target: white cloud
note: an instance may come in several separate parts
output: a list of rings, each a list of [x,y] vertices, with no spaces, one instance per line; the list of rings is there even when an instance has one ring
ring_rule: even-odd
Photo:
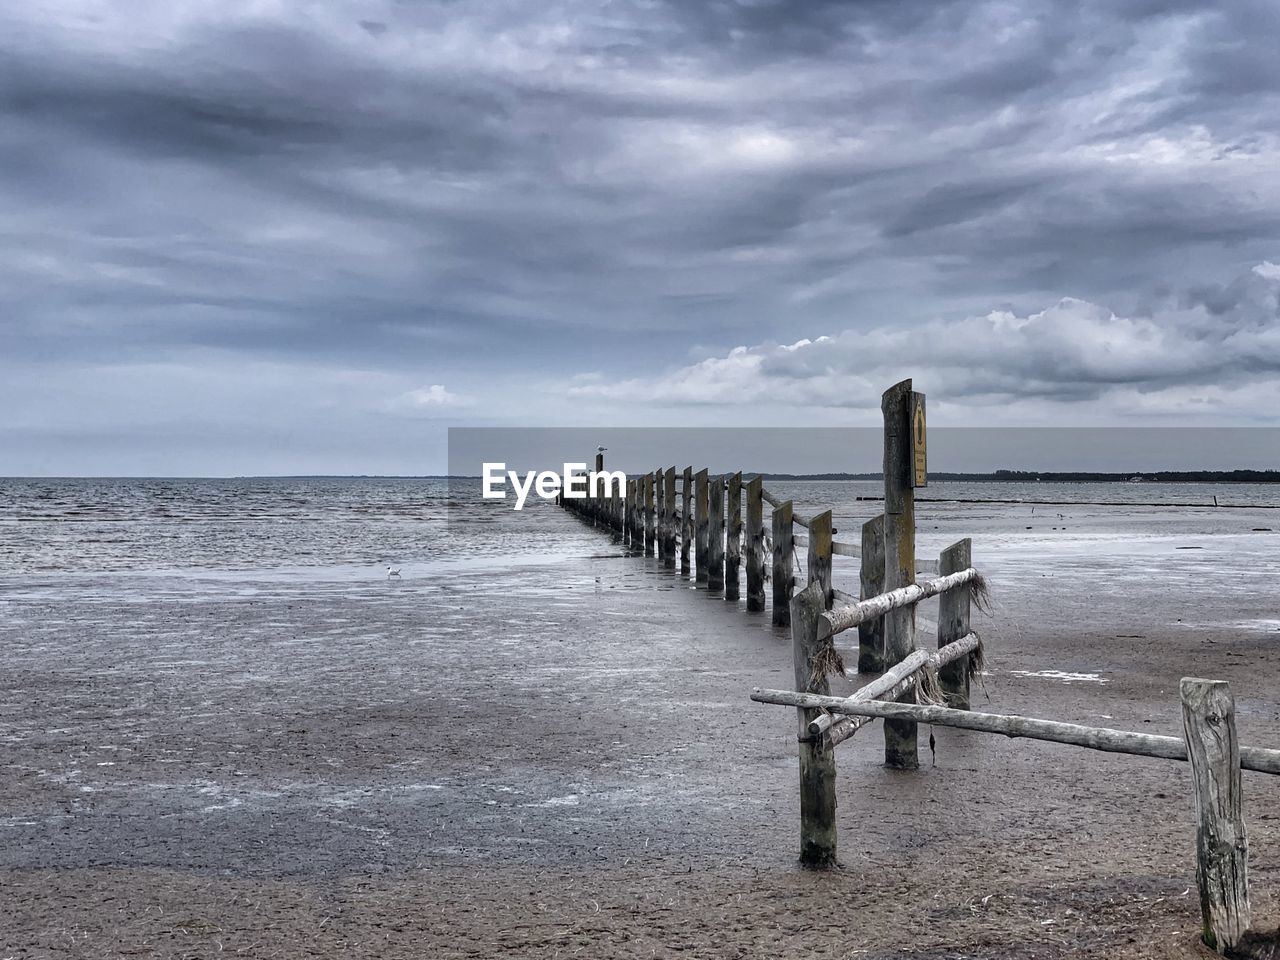
[[[466,405],[469,401],[465,398],[450,392],[442,384],[434,384],[409,391],[402,396],[409,406],[419,408],[452,407]]]
[[[937,320],[922,325],[852,330],[791,343],[742,346],[652,378],[586,383],[571,388],[570,395],[601,400],[700,405],[772,404],[795,408],[847,408],[878,415],[878,393],[895,380],[910,375],[947,409],[1021,406],[1041,412],[1092,409],[1143,416],[1190,415],[1274,419],[1280,411],[1257,398],[1274,398],[1280,378],[1280,268],[1266,261],[1225,288],[1189,294],[1144,316],[1120,316],[1105,307],[1076,298],[1064,298],[1043,311],[1022,315],[1000,310],[954,322]]]

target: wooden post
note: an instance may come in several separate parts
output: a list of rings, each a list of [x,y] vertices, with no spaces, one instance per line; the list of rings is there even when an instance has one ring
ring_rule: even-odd
[[[908,378],[883,393],[885,512],[885,590],[890,591],[915,582],[915,544],[914,491],[910,481],[913,464],[910,441],[912,398],[912,381]],[[916,605],[908,605],[888,612],[885,619],[885,667],[899,663],[915,646]],[[886,766],[898,769],[914,769],[918,767],[917,726],[915,722],[894,720],[884,724]],[[915,702],[914,687],[904,698],[904,702]]]
[[[636,476],[635,481],[635,502],[631,504],[631,550],[644,550],[644,476]]]
[[[666,501],[665,472],[660,468],[653,471],[655,508],[653,555],[660,560],[662,553],[662,543],[667,524],[667,519],[665,515]]]
[[[637,481],[633,478],[628,478],[626,488],[625,513],[624,519],[625,535],[624,542],[630,545],[634,544],[635,503],[636,485]]]
[[[884,518],[882,514],[863,524],[861,534],[860,599],[868,599],[884,592]],[[858,625],[859,638],[858,673],[878,673],[884,671],[884,617]]]
[[[807,560],[808,583],[821,583],[824,599],[824,609],[830,609],[832,602],[832,511],[827,511],[813,517],[810,521],[808,531],[809,542]]]
[[[1180,682],[1184,736],[1192,771],[1197,821],[1197,877],[1202,913],[1202,937],[1207,946],[1224,954],[1236,946],[1250,927],[1251,917],[1247,885],[1247,838],[1241,811],[1241,779],[1239,750],[1236,734],[1233,699],[1228,682],[1184,677]]]
[[[742,525],[741,492],[742,472],[736,472],[729,477],[727,496],[727,515],[724,588],[726,601],[737,601],[740,597],[740,577],[739,573],[741,549]]]
[[[708,471],[704,468],[695,474],[695,565],[696,583],[707,583],[709,562],[708,551],[709,542],[708,537],[709,488],[708,483]]]
[[[603,509],[604,499],[602,495],[598,495],[592,498],[592,510],[593,524],[600,527],[604,522],[604,511]],[[597,452],[595,458],[595,470],[597,474],[603,472],[604,466],[604,456],[603,452]]]
[[[675,565],[676,520],[676,473],[674,465],[665,471],[666,482],[665,487],[667,501],[666,508],[667,524],[666,533],[661,545],[661,550],[664,567],[674,569]]]
[[[635,550],[643,552],[645,530],[644,507],[644,492],[645,480],[643,475],[636,478],[636,500],[634,506],[634,518],[635,528],[632,545]]]
[[[655,538],[655,545],[657,556],[662,558],[662,546],[665,539],[668,520],[666,513],[666,507],[665,472],[660,468],[654,472],[655,482],[655,509],[656,515]]]
[[[653,473],[654,502],[657,503],[658,521],[654,528],[653,551],[655,557],[662,560],[662,546],[667,537],[667,525],[671,522],[672,508],[667,506],[667,473],[659,466]]]
[[[790,621],[790,604],[794,581],[793,567],[794,563],[793,519],[792,501],[785,501],[774,508],[772,518],[773,553],[772,564],[773,590],[773,624],[786,627]]]
[[[683,471],[681,518],[680,549],[681,572],[682,576],[688,577],[690,570],[690,545],[693,528],[692,512],[693,504],[693,475],[692,468],[687,466]]]
[[[765,547],[763,521],[762,477],[756,475],[747,485],[746,552],[747,612],[762,612],[765,608]]]
[[[801,825],[800,863],[805,867],[820,868],[834,866],[836,862],[837,834],[835,820],[836,803],[834,750],[824,734],[813,735],[808,732],[809,725],[822,711],[797,707],[799,752]],[[818,620],[826,605],[820,584],[814,583],[791,599],[789,608],[793,645],[793,658],[796,689],[801,692],[830,691],[823,664],[829,659],[821,654],[832,642],[831,638],[818,640]]]
[[[708,518],[707,531],[708,545],[707,549],[708,561],[708,588],[712,590],[722,590],[725,582],[724,520],[725,516],[724,491],[724,478],[720,475],[708,477]]]
[[[644,478],[641,476],[636,479],[636,487],[633,520],[635,527],[633,533],[632,548],[643,553],[644,535]]]
[[[966,583],[940,594],[937,641],[939,649],[967,635],[970,631],[972,584]],[[948,707],[967,710],[970,706],[969,658],[965,657],[944,666],[939,672],[939,683]],[[939,556],[939,576],[945,576],[971,567],[971,540],[966,538],[945,549]]]
[[[644,478],[644,549],[646,556],[652,555],[655,536],[654,473],[645,473]]]

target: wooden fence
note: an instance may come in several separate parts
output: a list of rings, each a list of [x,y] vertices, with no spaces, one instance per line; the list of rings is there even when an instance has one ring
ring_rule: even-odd
[[[752,701],[795,707],[798,719],[802,865],[815,868],[833,867],[837,859],[835,748],[877,718],[884,721],[885,765],[904,770],[918,767],[917,724],[926,723],[1074,745],[1102,751],[1191,762],[1197,824],[1197,875],[1205,943],[1223,954],[1239,945],[1250,927],[1246,835],[1241,813],[1241,769],[1280,775],[1280,751],[1237,745],[1233,697],[1226,682],[1184,677],[1180,687],[1184,737],[1165,737],[1030,718],[970,711],[969,684],[983,663],[982,641],[971,628],[971,610],[985,599],[986,581],[972,564],[972,543],[966,538],[943,550],[936,563],[918,560],[915,549],[914,489],[924,485],[924,399],[906,379],[883,394],[885,489],[883,513],[863,523],[858,544],[837,540],[830,510],[808,517],[764,488],[761,476],[710,475],[706,469],[664,467],[628,480],[624,491],[582,499],[560,498],[561,505],[618,536],[622,543],[675,569],[678,543],[681,573],[734,601],[740,600],[740,566],[745,566],[746,611],[758,614],[766,609],[766,580],[772,583],[772,623],[791,629],[796,690],[753,690]],[[857,627],[857,671],[881,674],[849,697],[831,697],[829,676],[844,670],[833,639]],[[860,560],[858,596],[834,587],[832,560],[836,555]],[[917,617],[917,605],[933,596],[940,599],[936,625]],[[933,627],[937,649],[931,652],[916,645],[920,626]],[[797,546],[806,548],[805,587],[796,592]],[[603,454],[596,454],[596,472],[603,472]],[[767,533],[763,505],[772,509]]]

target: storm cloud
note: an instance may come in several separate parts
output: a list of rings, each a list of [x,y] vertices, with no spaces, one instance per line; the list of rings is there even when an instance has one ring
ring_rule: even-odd
[[[759,420],[802,412],[860,423],[889,379],[912,374],[940,411],[984,421],[1016,410],[1066,423],[1139,417],[1278,422],[1276,271],[1280,248],[1280,69],[1269,39],[1280,34],[1280,10],[1265,2],[856,2],[354,3],[65,0],[27,4],[0,14],[0,403],[0,472],[423,472],[442,468],[444,423],[660,422],[680,400],[715,423],[717,407],[739,406]]]

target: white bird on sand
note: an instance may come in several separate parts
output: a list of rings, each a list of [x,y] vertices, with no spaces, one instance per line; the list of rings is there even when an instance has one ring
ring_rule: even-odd
[[[387,575],[388,579],[395,577],[396,578],[401,577],[400,568],[394,568],[389,566],[387,569]]]

